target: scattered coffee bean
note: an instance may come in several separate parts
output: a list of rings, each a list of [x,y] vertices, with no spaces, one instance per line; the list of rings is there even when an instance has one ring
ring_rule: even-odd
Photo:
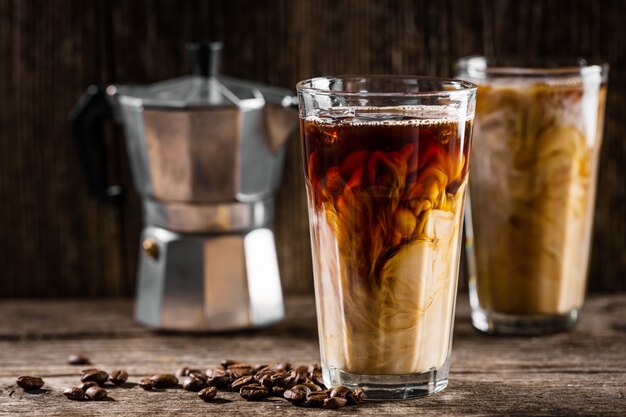
[[[291,385],[296,385],[301,384],[307,381],[308,379],[308,372],[302,372],[297,369],[293,369],[290,373],[290,377],[288,378],[287,383]]]
[[[273,386],[287,387],[287,378],[289,378],[289,373],[285,371],[277,371],[277,372],[271,375],[270,377],[270,381],[272,385]]]
[[[80,401],[85,399],[85,391],[82,389],[78,387],[69,387],[64,390],[63,395],[69,399],[75,401]]]
[[[345,398],[337,397],[333,397],[325,400],[323,404],[323,407],[327,409],[337,409],[343,407],[347,404],[347,400]]]
[[[356,402],[357,404],[361,402],[367,398],[367,395],[364,389],[362,388],[358,388],[354,390],[354,393],[356,398]]]
[[[272,393],[277,396],[282,397],[283,397],[285,392],[288,389],[282,386],[273,386],[272,389]]]
[[[183,368],[179,368],[176,372],[176,376],[182,377],[187,376],[188,376],[191,369],[192,368],[186,367],[181,367]]]
[[[226,369],[229,367],[238,363],[240,362],[230,359],[224,359],[226,360],[222,360],[221,365],[224,368],[222,369]]]
[[[191,377],[186,377],[184,381],[183,382],[183,388],[184,390],[197,392],[203,389],[205,385],[205,381],[199,378]]]
[[[239,392],[242,387],[255,383],[255,377],[251,375],[247,376],[244,376],[233,381],[231,385],[231,390]]]
[[[312,392],[306,396],[306,401],[302,404],[312,407],[319,407],[323,406],[324,402],[329,398],[327,394],[323,392]]]
[[[44,384],[43,378],[32,376],[19,376],[16,380],[17,385],[22,388],[26,391],[30,391],[40,389]]]
[[[98,386],[100,385],[96,382],[92,381],[86,381],[88,382],[84,382],[79,388],[84,391],[85,391],[89,388],[94,386]]]
[[[244,386],[240,389],[240,393],[241,397],[249,401],[256,401],[260,400],[269,396],[269,392],[267,388],[257,383]]]
[[[297,389],[292,389],[289,389],[284,392],[283,397],[293,404],[298,405],[303,403],[306,399],[307,393],[304,391]]]
[[[257,364],[252,366],[254,372],[256,373],[264,371],[268,371],[271,366],[270,364]]]
[[[81,377],[81,381],[84,382],[93,381],[97,383],[101,386],[108,380],[109,376],[107,372],[97,369],[89,369],[82,371],[83,373]]]
[[[116,385],[120,385],[124,384],[127,380],[128,378],[128,374],[126,371],[122,370],[115,370],[111,373],[110,378],[111,382]]]
[[[254,377],[255,381],[264,386],[268,388],[272,388],[273,384],[271,381],[271,376],[274,374],[270,371],[263,371],[262,373],[258,373],[254,375]]]
[[[321,372],[316,371],[310,374],[310,376],[311,380],[316,384],[322,387],[325,387],[324,380],[323,382],[323,377]]]
[[[179,369],[178,369],[176,373],[176,376],[182,377],[189,376],[193,376],[200,377],[197,375],[202,375],[203,380],[205,377],[204,372],[201,371],[201,370],[188,367],[183,367]]]
[[[316,372],[321,372],[321,368],[319,364],[316,363],[311,365],[308,368],[308,373],[311,374],[315,373]]]
[[[230,374],[232,380],[240,378],[244,376],[253,375],[254,371],[253,367],[244,363],[236,364],[228,367],[226,371]]]
[[[204,382],[206,382],[207,377],[206,377],[205,373],[200,370],[196,369],[194,369],[189,371],[187,376],[188,376],[200,379]]]
[[[291,364],[288,362],[279,362],[277,363],[269,364],[262,367],[255,367],[255,371],[258,373],[259,372],[270,371],[287,371],[291,370]]]
[[[323,389],[321,387],[314,383],[310,381],[307,381],[302,384],[306,386],[313,392],[323,391]]]
[[[68,363],[72,365],[85,365],[90,364],[90,359],[86,356],[82,354],[78,353],[77,354],[73,354],[69,355],[68,359]]]
[[[212,386],[203,389],[198,392],[198,395],[203,401],[207,402],[215,398],[218,389]]]
[[[312,392],[310,388],[306,385],[302,384],[297,384],[299,385],[295,385],[290,389],[293,390],[298,390],[304,392],[305,395],[307,395]]]
[[[348,388],[342,385],[340,385],[333,387],[330,391],[330,397],[338,397],[345,398],[346,394],[353,391]]]
[[[176,386],[178,383],[178,379],[175,375],[171,374],[157,374],[151,377],[154,388],[167,388]]]
[[[206,381],[208,385],[213,386],[219,388],[225,388],[229,387],[231,382],[231,378],[230,374],[226,371],[221,369],[208,369],[206,372],[206,377],[207,377]]]
[[[86,397],[94,401],[99,401],[104,400],[107,396],[108,394],[106,390],[100,387],[90,387],[85,393]]]
[[[147,390],[152,390],[154,386],[151,378],[144,378],[140,381],[139,385],[142,389]]]

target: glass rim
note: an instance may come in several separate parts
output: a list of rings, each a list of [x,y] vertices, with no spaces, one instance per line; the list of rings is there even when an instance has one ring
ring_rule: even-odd
[[[585,76],[593,74],[599,74],[605,79],[609,70],[609,64],[606,62],[595,62],[589,63],[583,58],[579,58],[573,62],[562,66],[563,61],[557,61],[557,66],[543,65],[536,65],[532,64],[527,66],[503,65],[489,64],[489,57],[482,55],[472,55],[459,58],[456,62],[456,69],[457,75],[461,70],[469,75],[504,77],[568,77]]]
[[[317,95],[329,95],[347,97],[428,97],[475,94],[477,90],[477,85],[471,82],[464,80],[452,78],[422,76],[404,75],[389,75],[375,74],[357,75],[350,74],[335,76],[332,75],[315,77],[299,81],[296,85],[297,93],[304,92]],[[337,80],[358,80],[356,81],[379,80],[406,81],[411,82],[415,85],[428,82],[439,82],[452,88],[448,89],[443,89],[419,91],[356,91],[334,90],[326,88],[315,87],[315,82]]]

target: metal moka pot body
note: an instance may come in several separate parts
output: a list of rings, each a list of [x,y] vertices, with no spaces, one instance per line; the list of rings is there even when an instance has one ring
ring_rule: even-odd
[[[195,44],[194,60],[197,65],[196,74],[145,86],[116,85],[101,89],[90,88],[71,115],[92,190],[106,200],[119,200],[120,187],[107,184],[106,173],[93,167],[104,150],[98,130],[101,119],[112,117],[123,127],[134,185],[142,200],[144,227],[140,241],[135,317],[140,322],[159,329],[194,331],[214,331],[259,327],[279,321],[285,315],[272,227],[274,194],[279,184],[284,160],[284,144],[297,122],[297,113],[291,109],[292,95],[291,91],[216,75],[218,51],[215,44]]]

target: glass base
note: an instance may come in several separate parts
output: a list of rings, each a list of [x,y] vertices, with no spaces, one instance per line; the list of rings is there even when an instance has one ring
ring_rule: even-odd
[[[434,368],[427,372],[411,374],[389,375],[364,375],[349,373],[333,367],[323,367],[323,375],[325,386],[332,386],[343,385],[351,389],[363,388],[367,395],[367,400],[379,400],[408,399],[427,396],[443,390],[448,385],[448,378],[449,362],[439,369]]]
[[[548,334],[560,332],[570,329],[575,325],[578,319],[579,313],[579,309],[573,309],[564,314],[556,315],[515,315],[499,313],[475,308],[472,312],[472,323],[475,328],[487,334],[520,335],[535,335]]]

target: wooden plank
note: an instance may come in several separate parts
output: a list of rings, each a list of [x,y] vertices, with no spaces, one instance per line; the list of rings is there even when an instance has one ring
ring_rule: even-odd
[[[213,415],[318,415],[320,410],[296,408],[279,399],[257,403],[246,403],[233,393],[219,393],[219,403],[204,404],[191,393],[174,389],[157,392],[145,392],[135,385],[139,379],[157,372],[172,372],[180,366],[190,365],[202,368],[217,366],[221,358],[232,357],[255,363],[288,359],[295,363],[311,363],[319,360],[313,298],[302,296],[288,298],[286,320],[277,326],[257,331],[198,335],[153,333],[130,322],[130,302],[57,302],[10,301],[0,304],[0,344],[0,415],[56,415],[167,414],[194,415],[198,413]],[[357,408],[346,408],[341,411],[351,415],[464,415],[469,414],[618,415],[626,408],[626,358],[623,347],[626,343],[626,295],[591,297],[586,306],[580,323],[573,331],[545,337],[487,337],[471,329],[468,302],[463,296],[458,303],[450,385],[444,392],[426,399],[409,401],[368,403]],[[121,367],[130,373],[129,384],[109,391],[113,401],[102,403],[77,403],[66,400],[61,394],[63,388],[78,383],[79,367],[66,365],[67,354],[80,351],[87,353],[98,367],[108,370]],[[39,394],[26,394],[14,386],[14,378],[21,374],[38,374],[46,380],[46,392]]]
[[[78,157],[68,130],[66,115],[87,84],[148,83],[182,75],[189,69],[184,44],[191,39],[221,39],[225,43],[223,70],[228,75],[291,88],[298,80],[320,74],[356,72],[450,75],[454,60],[465,54],[488,53],[507,58],[588,57],[593,60],[606,60],[612,64],[605,139],[602,152],[589,288],[594,291],[626,290],[626,239],[626,187],[622,168],[626,159],[626,143],[622,138],[621,116],[626,110],[626,69],[622,55],[626,42],[622,27],[626,4],[618,0],[579,0],[566,5],[545,0],[523,2],[485,0],[474,2],[452,0],[445,2],[399,0],[387,2],[373,0],[248,2],[243,0],[189,1],[79,1],[38,2],[33,0],[0,0],[0,44],[4,59],[0,60],[0,202],[0,297],[109,296],[130,295],[134,292],[138,233],[141,226],[139,202],[132,189],[121,133],[110,135],[112,177],[126,186],[128,197],[121,208],[98,204],[88,195]],[[280,265],[286,292],[302,293],[313,291],[307,217],[297,133],[288,142],[285,175],[277,197],[275,224]]]

